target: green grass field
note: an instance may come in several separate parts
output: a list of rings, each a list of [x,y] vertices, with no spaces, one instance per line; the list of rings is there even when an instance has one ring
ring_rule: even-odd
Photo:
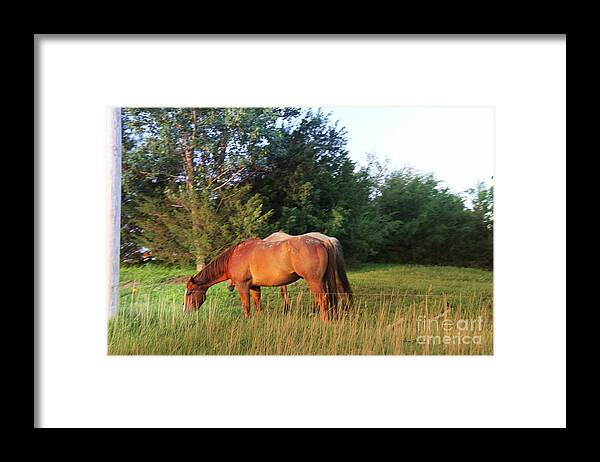
[[[292,305],[289,313],[284,313],[279,288],[262,288],[263,313],[244,320],[237,292],[229,292],[223,282],[209,289],[206,303],[196,312],[184,313],[182,309],[185,278],[195,272],[190,268],[176,268],[153,265],[120,268],[119,314],[109,321],[108,354],[113,355],[488,355],[493,355],[492,272],[466,268],[401,265],[370,264],[349,268],[348,276],[355,295],[355,303],[350,312],[336,321],[322,322],[313,309],[312,296],[303,280],[288,286]]]

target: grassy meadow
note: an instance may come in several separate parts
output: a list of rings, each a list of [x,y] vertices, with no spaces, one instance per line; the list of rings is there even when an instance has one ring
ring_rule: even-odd
[[[358,266],[349,269],[348,276],[353,289],[355,302],[350,312],[336,321],[322,322],[315,310],[312,296],[303,280],[288,286],[291,302],[290,312],[284,313],[279,288],[262,288],[262,313],[244,320],[237,291],[229,292],[223,282],[209,289],[205,304],[196,312],[184,313],[182,309],[185,279],[195,272],[191,269],[150,265],[121,268],[119,314],[109,321],[108,338],[108,354],[114,355],[493,355],[492,272],[468,268],[373,264]]]

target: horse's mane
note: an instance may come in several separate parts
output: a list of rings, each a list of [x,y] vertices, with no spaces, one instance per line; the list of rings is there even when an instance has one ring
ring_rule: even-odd
[[[201,285],[211,282],[222,275],[226,270],[233,251],[246,240],[233,245],[219,255],[212,261],[205,266],[198,274],[193,277],[194,283]],[[255,237],[247,240],[257,239]]]

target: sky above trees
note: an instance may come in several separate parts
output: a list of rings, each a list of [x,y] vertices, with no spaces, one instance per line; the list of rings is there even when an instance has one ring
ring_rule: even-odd
[[[331,113],[331,120],[346,128],[348,135],[347,147],[350,157],[360,165],[366,165],[366,153],[374,153],[381,159],[388,158],[391,171],[406,166],[410,166],[424,173],[434,172],[437,178],[455,193],[461,193],[480,181],[490,186],[492,182],[494,158],[494,108],[461,106],[451,107],[431,107],[333,106],[320,108],[326,113]]]

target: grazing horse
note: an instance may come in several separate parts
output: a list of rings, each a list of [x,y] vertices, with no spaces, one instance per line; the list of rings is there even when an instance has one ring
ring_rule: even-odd
[[[302,235],[312,237],[327,243],[328,241],[333,246],[336,253],[337,263],[343,269],[335,275],[338,277],[337,286],[343,288],[348,297],[348,303],[343,306],[347,307],[351,304],[352,298],[352,293],[349,282],[346,275],[343,253],[341,244],[337,238],[328,236],[318,232],[310,232]],[[283,241],[295,237],[281,230],[273,233],[262,241],[271,242]],[[290,300],[286,285],[281,285],[280,290],[284,303],[284,311],[287,312],[290,306]],[[230,290],[234,290],[234,286],[230,280],[228,286]]]
[[[338,285],[338,281],[347,281],[343,262],[337,258],[338,253],[332,243],[309,236],[301,235],[279,240],[264,241],[257,238],[252,238],[232,246],[220,255],[195,276],[190,277],[186,284],[184,311],[191,311],[200,307],[205,302],[207,289],[217,283],[228,280],[234,285],[238,292],[242,303],[244,317],[250,316],[250,297],[252,297],[256,312],[260,314],[260,286],[284,286],[294,282],[301,278],[306,280],[319,308],[321,317],[325,321],[329,319],[329,309],[331,308],[334,320],[337,316],[338,294],[347,294],[351,292],[349,284]]]

